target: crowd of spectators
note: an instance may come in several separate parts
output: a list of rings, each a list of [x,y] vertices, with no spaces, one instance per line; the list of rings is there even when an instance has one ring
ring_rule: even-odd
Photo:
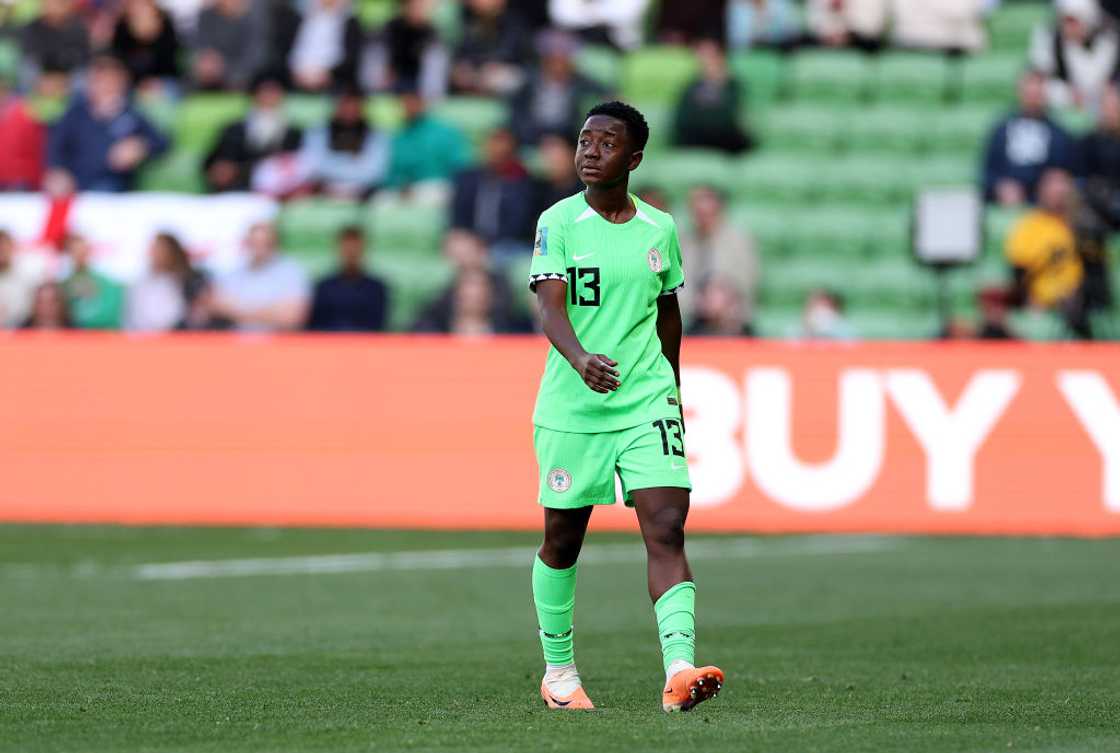
[[[765,46],[786,52],[808,46],[878,51],[886,47],[960,54],[980,51],[986,43],[985,19],[999,0],[603,0],[398,0],[388,21],[371,30],[350,0],[118,0],[43,0],[39,14],[19,30],[20,64],[0,82],[0,190],[42,190],[55,198],[79,191],[131,191],[142,169],[175,146],[140,104],[214,91],[246,93],[250,104],[243,115],[221,125],[197,167],[207,192],[250,191],[284,200],[311,195],[361,202],[380,192],[436,197],[447,205],[446,253],[454,279],[411,323],[416,331],[471,332],[530,331],[534,326],[509,285],[505,267],[529,253],[534,221],[542,209],[582,188],[573,170],[573,133],[588,104],[614,95],[608,85],[580,71],[574,62],[582,45],[604,45],[624,53],[649,42],[689,46],[696,59],[696,74],[684,87],[668,119],[670,145],[737,155],[751,151],[759,140],[745,109],[746,89],[727,61],[729,51]],[[1077,333],[1088,333],[1087,312],[1110,303],[1104,250],[1108,234],[1120,225],[1120,41],[1109,5],[1093,0],[1056,0],[1054,20],[1034,32],[1019,85],[1019,106],[994,128],[983,155],[981,186],[987,202],[1032,208],[1007,240],[1010,286],[978,297],[987,331],[1009,333],[1000,316],[1011,305],[1060,310]],[[377,330],[387,328],[391,288],[364,271],[371,242],[360,227],[345,227],[338,237],[338,270],[314,284],[300,265],[283,254],[275,227],[259,223],[245,237],[245,268],[212,278],[191,264],[190,254],[172,234],[153,238],[147,275],[126,288],[93,268],[87,239],[70,234],[62,241],[63,273],[48,275],[14,253],[11,237],[0,235],[0,321],[6,326],[65,326],[114,329]],[[680,296],[689,333],[749,336],[753,331],[761,270],[756,240],[728,216],[726,196],[710,185],[694,188],[679,223],[689,285]],[[432,112],[432,104],[449,93],[503,101],[514,118],[486,135],[477,151],[465,134]],[[857,335],[845,318],[843,296],[823,288],[808,295],[799,336],[845,338]],[[293,93],[326,95],[332,104],[325,122],[302,128],[290,120],[285,100]],[[370,94],[394,95],[403,120],[391,133],[372,123],[366,105]],[[1049,113],[1052,107],[1078,107],[1100,119],[1090,135],[1073,136]],[[642,197],[665,208],[654,186]],[[50,118],[41,104],[62,103]]]

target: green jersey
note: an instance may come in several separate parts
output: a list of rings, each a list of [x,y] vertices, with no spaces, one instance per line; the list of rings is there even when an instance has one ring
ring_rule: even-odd
[[[533,417],[534,424],[554,430],[577,433],[593,433],[617,431],[678,414],[676,385],[671,365],[664,356],[656,329],[658,296],[672,294],[684,284],[680,247],[673,217],[630,195],[637,212],[627,223],[617,224],[607,221],[588,205],[582,192],[554,204],[539,217],[530,272],[530,289],[543,280],[555,279],[567,283],[567,313],[579,341],[587,352],[604,354],[618,362],[620,388],[607,394],[592,391],[557,349],[550,347]]]

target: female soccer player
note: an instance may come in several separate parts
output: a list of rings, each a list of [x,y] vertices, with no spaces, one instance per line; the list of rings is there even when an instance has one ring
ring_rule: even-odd
[[[683,529],[689,506],[690,489],[679,388],[679,361],[682,327],[675,291],[684,284],[679,244],[673,219],[627,192],[629,175],[641,162],[649,131],[643,115],[628,105],[615,101],[593,107],[580,131],[575,163],[586,190],[557,203],[543,213],[538,223],[529,283],[538,298],[543,329],[551,343],[533,417],[540,483],[539,500],[545,509],[544,541],[533,566],[532,584],[546,666],[540,694],[550,709],[592,709],[573,660],[573,616],[577,561],[593,506],[615,502],[614,473],[619,473],[626,504],[635,508],[647,552],[649,593],[654,604],[666,678],[661,704],[665,711],[685,711],[718,693],[725,677],[718,667],[694,667],[695,587],[685,554]]]

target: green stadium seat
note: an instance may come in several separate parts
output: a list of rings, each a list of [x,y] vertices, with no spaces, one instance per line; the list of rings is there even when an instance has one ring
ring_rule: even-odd
[[[874,205],[893,204],[910,199],[913,183],[914,160],[908,157],[867,155],[823,162],[817,166],[817,193],[828,200],[847,203],[858,202]]]
[[[928,127],[928,114],[910,107],[882,105],[854,111],[843,120],[846,126],[842,134],[842,142],[848,149],[870,152],[896,152],[909,153],[921,151],[930,144],[930,131]]]
[[[583,75],[600,84],[611,89],[617,87],[622,75],[622,56],[611,47],[604,45],[584,45],[577,52],[574,58],[575,69]]]
[[[871,93],[873,66],[867,54],[849,50],[809,49],[799,53],[793,58],[792,85],[796,98],[803,101],[852,103],[865,100]]]
[[[508,117],[508,109],[504,102],[484,97],[455,96],[434,104],[431,108],[432,115],[461,129],[476,147],[480,145],[488,132],[497,127],[506,124]]]
[[[1023,309],[1010,312],[1008,318],[1009,328],[1021,338],[1033,341],[1048,341],[1068,339],[1070,334],[1067,326],[1059,314],[1054,312],[1031,309]]]
[[[845,125],[850,122],[854,111],[834,106],[810,103],[800,103],[795,105],[775,106],[767,111],[761,121],[760,136],[763,148],[769,150],[832,152],[842,147]]]
[[[294,94],[286,97],[284,103],[285,114],[294,127],[304,130],[324,125],[329,121],[333,108],[333,103],[330,97],[323,95]]]
[[[997,111],[1009,108],[1015,100],[1017,81],[1019,76],[1026,66],[1026,60],[1022,52],[1012,54],[1008,53],[976,55],[963,60],[961,95],[965,101],[985,104]]]
[[[970,154],[959,156],[947,156],[926,158],[915,163],[915,188],[938,186],[946,187],[969,186],[976,185],[979,177],[978,172],[978,167],[975,156]]]
[[[728,192],[733,188],[738,177],[737,163],[725,154],[714,150],[686,149],[674,149],[663,152],[643,161],[634,179],[658,186],[673,200],[683,198],[690,189],[698,185],[711,185]]]
[[[987,209],[985,215],[985,237],[986,255],[994,255],[1001,259],[1004,257],[1004,251],[1006,240],[1012,228],[1023,216],[1027,210],[1020,208],[1008,208],[992,206]]]
[[[317,279],[333,272],[337,267],[338,261],[336,251],[333,246],[317,245],[311,246],[284,246],[284,254],[299,262],[311,279]]]
[[[447,223],[447,209],[442,203],[400,200],[396,198],[378,197],[371,202],[365,215],[366,229],[376,249],[382,250],[387,249],[412,256],[438,256],[442,248],[442,242]]]
[[[1033,29],[1038,24],[1050,21],[1054,16],[1051,4],[1039,2],[1019,2],[1009,3],[1005,2],[999,10],[993,14],[989,22],[990,44],[993,50],[1023,53],[1028,47]]]
[[[403,124],[404,116],[403,108],[398,99],[390,95],[376,95],[366,99],[365,114],[373,127],[389,131],[395,130]]]
[[[913,105],[922,103],[935,104],[943,102],[951,79],[950,63],[942,53],[907,52],[884,52],[880,57],[877,74],[877,94],[880,101]]]
[[[155,127],[168,136],[174,135],[176,122],[179,112],[178,102],[172,98],[160,95],[150,96],[139,95],[136,99],[137,108]]]
[[[664,149],[670,142],[672,137],[674,108],[672,104],[666,104],[659,101],[631,101],[632,105],[642,112],[651,130],[646,152],[646,161],[650,160],[659,153],[664,153]]]
[[[622,94],[627,101],[652,101],[671,106],[676,103],[681,92],[696,74],[699,65],[694,55],[688,48],[669,46],[649,46],[628,53],[624,59],[622,71]]]
[[[937,337],[942,327],[935,311],[902,311],[892,308],[876,308],[852,305],[847,309],[846,316],[857,338],[868,340],[913,340],[932,339]]]
[[[291,201],[283,205],[278,218],[278,228],[282,245],[286,248],[315,249],[334,249],[338,231],[347,225],[361,224],[363,217],[363,208],[358,203],[318,198],[310,198]]]
[[[152,191],[197,194],[205,192],[202,170],[203,155],[186,149],[174,148],[168,153],[143,168],[138,177],[138,189],[142,191]]]
[[[937,113],[934,119],[934,128],[930,138],[930,145],[934,150],[953,151],[966,151],[977,156],[983,147],[989,133],[1002,114],[999,110],[988,105],[975,105],[947,108]]]
[[[220,93],[193,94],[183,99],[179,109],[175,141],[178,147],[201,153],[207,153],[213,146],[221,130],[226,126],[242,117],[248,109],[248,98],[240,94]]]
[[[759,154],[739,161],[738,178],[734,186],[734,195],[739,199],[753,204],[797,203],[807,201],[822,195],[819,177],[822,163],[810,155],[797,152],[773,151],[765,150]]]
[[[751,111],[764,109],[774,102],[784,97],[788,88],[787,79],[787,58],[778,52],[759,50],[752,51],[734,54],[730,57],[729,66],[734,75],[746,86],[748,106]]]
[[[1051,115],[1059,124],[1072,133],[1083,133],[1092,130],[1097,118],[1093,113],[1069,107],[1064,108],[1052,108]]]
[[[379,29],[395,15],[397,8],[397,3],[392,0],[358,0],[355,4],[355,15],[363,27],[368,30],[374,30]]]
[[[384,279],[390,288],[390,328],[397,331],[403,331],[411,328],[422,309],[445,289],[452,279],[454,274],[451,266],[443,257],[417,256],[404,252],[391,252],[387,249],[374,249],[369,265],[371,271]]]

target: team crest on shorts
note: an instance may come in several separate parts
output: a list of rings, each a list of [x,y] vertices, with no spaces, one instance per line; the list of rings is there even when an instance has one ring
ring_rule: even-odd
[[[572,478],[570,473],[562,468],[554,468],[548,474],[547,481],[549,488],[555,492],[560,493],[566,492],[572,486]]]
[[[651,248],[647,254],[647,258],[648,264],[652,272],[657,273],[661,273],[663,270],[663,260],[661,254],[657,248]]]

